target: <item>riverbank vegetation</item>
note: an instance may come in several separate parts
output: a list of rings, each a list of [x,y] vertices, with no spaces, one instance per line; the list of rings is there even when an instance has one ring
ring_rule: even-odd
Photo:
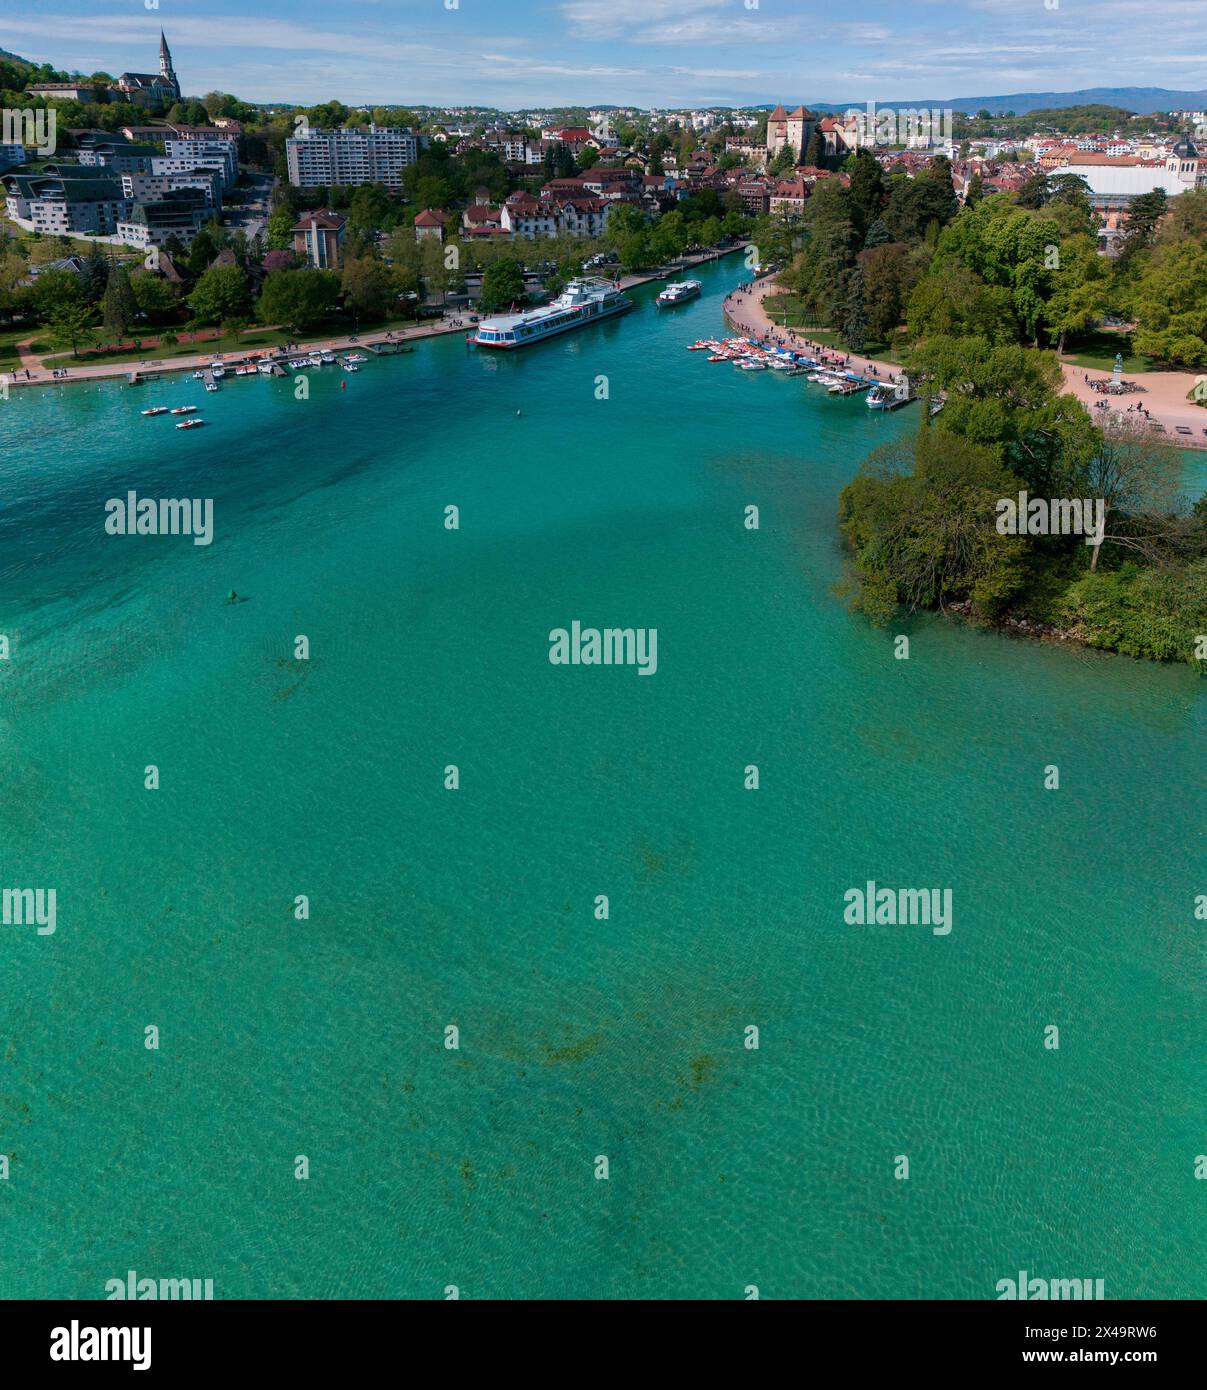
[[[1131,316],[1135,352],[1168,366],[1207,367],[1207,190],[1183,194],[1169,210],[1160,199],[1140,200],[1123,252],[1115,263],[1097,254],[1084,187],[1056,178],[1017,196],[994,195],[957,210],[937,188],[904,197],[868,171],[866,178],[811,200],[808,241],[783,279],[816,321],[838,328],[855,351],[885,327],[872,305],[899,305],[909,334],[901,361],[924,398],[919,431],[874,452],[841,496],[839,522],[855,564],[854,604],[879,624],[903,610],[960,608],[980,620],[1054,629],[1092,645],[1153,659],[1196,661],[1196,638],[1207,631],[1207,498],[1184,495],[1184,457],[1138,413],[1113,414],[1101,430],[1065,385],[1057,353],[1111,312]],[[1101,544],[1088,544],[1085,534],[1002,534],[1001,503],[1024,492],[1031,498],[1101,500],[1105,514]],[[946,404],[932,419],[927,406],[941,392]],[[879,241],[879,223],[897,240]],[[890,245],[891,256],[868,256]]]

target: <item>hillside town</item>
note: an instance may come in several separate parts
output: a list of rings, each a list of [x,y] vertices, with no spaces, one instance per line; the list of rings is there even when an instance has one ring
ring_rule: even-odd
[[[1079,208],[1057,228],[1106,263],[1124,258],[1128,285],[1082,267],[1077,311],[1028,322],[1032,340],[1062,347],[1110,319],[1138,328],[1137,345],[1159,364],[1192,367],[1207,364],[1207,339],[1181,330],[1149,331],[1133,295],[1144,260],[1125,253],[1147,247],[1183,196],[1207,189],[1207,159],[1200,156],[1204,111],[1138,113],[1103,106],[1017,114],[878,107],[837,111],[788,102],[762,108],[646,109],[628,106],[506,112],[485,108],[290,106],[248,103],[222,92],[186,97],[165,30],[159,30],[158,71],[80,76],[0,57],[4,121],[0,174],[5,189],[3,337],[0,365],[25,365],[38,328],[46,350],[119,361],[155,341],[161,354],[199,334],[238,344],[248,325],[265,322],[289,331],[405,325],[550,298],[583,269],[642,276],[753,241],[763,265],[777,267],[784,315],[840,333],[848,346],[905,343],[936,237],[958,212],[995,200],[1051,218],[1063,204]]]

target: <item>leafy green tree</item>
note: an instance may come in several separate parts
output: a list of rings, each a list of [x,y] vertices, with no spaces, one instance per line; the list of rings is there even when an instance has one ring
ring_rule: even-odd
[[[229,319],[245,316],[250,306],[251,297],[249,281],[245,271],[237,266],[216,266],[206,271],[200,278],[188,298],[189,305],[198,321],[216,323]]]
[[[1015,194],[1018,207],[1031,210],[1038,210],[1047,204],[1051,196],[1051,183],[1048,175],[1042,171],[1037,171],[1022,183]]]
[[[874,342],[887,342],[903,318],[905,304],[924,267],[916,252],[903,243],[888,242],[882,245],[874,245],[860,254],[859,259],[867,334]]]
[[[356,310],[358,315],[371,319],[386,317],[397,295],[390,269],[380,261],[370,256],[346,260],[341,275],[341,285],[345,303]]]
[[[379,230],[386,230],[395,225],[400,215],[398,208],[382,184],[366,184],[358,187],[352,195],[348,216],[348,229],[350,233],[361,233],[370,235]]]
[[[846,167],[850,180],[849,186],[851,217],[859,237],[863,241],[869,228],[880,216],[884,201],[884,174],[879,162],[869,150],[860,149],[847,160]]]
[[[1133,306],[1139,326],[1134,337],[1135,349],[1160,363],[1195,370],[1207,367],[1207,248],[1193,241],[1161,245],[1143,272],[1133,298]]]
[[[281,323],[292,331],[303,331],[321,322],[329,316],[337,304],[340,292],[340,276],[333,271],[303,269],[274,272],[266,278],[257,307],[260,321],[267,324]]]
[[[85,298],[91,304],[99,304],[103,298],[110,274],[110,266],[108,256],[94,240],[90,246],[90,252],[85,261],[84,271],[81,280],[81,287]]]
[[[269,215],[266,225],[266,239],[269,248],[277,250],[292,250],[293,246],[292,228],[296,220],[293,210],[285,206],[278,208]]]
[[[502,256],[494,261],[487,267],[483,279],[481,299],[481,307],[489,312],[505,309],[522,301],[524,296],[524,287],[521,263],[510,256]]]
[[[85,303],[77,302],[62,302],[51,312],[49,323],[52,339],[56,346],[70,347],[73,357],[78,357],[80,347],[90,345],[96,340],[93,325],[93,312]]]
[[[899,607],[928,608],[968,598],[985,617],[997,615],[1024,583],[1023,541],[997,533],[997,499],[1018,493],[1020,482],[991,450],[939,431],[924,431],[913,440],[899,440],[875,452],[840,496],[840,527],[854,554],[858,581],[856,605],[878,623],[887,622]]]
[[[1156,234],[1156,242],[1160,245],[1185,241],[1194,241],[1207,248],[1207,188],[1194,188],[1186,191],[1170,201],[1168,218],[1160,224]]]
[[[778,149],[768,165],[767,173],[776,177],[782,177],[794,171],[796,161],[795,152],[790,145],[785,144]]]
[[[1106,310],[1110,292],[1110,282],[1104,262],[1097,252],[1096,240],[1087,233],[1063,240],[1059,248],[1059,267],[1052,279],[1052,288],[1046,301],[1045,324],[1049,337],[1054,337],[1057,354],[1063,353],[1067,336],[1084,332],[1092,326]]]
[[[31,296],[25,285],[29,270],[28,264],[22,255],[4,240],[0,240],[0,319],[11,320],[25,311]]]
[[[1037,495],[1073,497],[1095,448],[1098,433],[1086,410],[1075,397],[1063,393],[1063,374],[1054,354],[1011,344],[994,345],[978,337],[933,337],[912,348],[907,365],[912,376],[947,394],[947,405],[934,425],[993,453]]]
[[[122,338],[133,323],[137,312],[137,306],[128,271],[123,264],[118,263],[112,268],[102,302],[102,318],[105,330],[117,339]]]
[[[176,300],[167,282],[159,276],[149,273],[141,273],[131,277],[130,282],[133,295],[137,308],[152,323],[163,320],[175,310]]]
[[[1126,235],[1120,254],[1121,270],[1126,271],[1132,258],[1152,244],[1158,225],[1168,210],[1168,197],[1163,189],[1158,189],[1133,198],[1128,205],[1125,227]]]
[[[71,270],[54,268],[43,271],[37,278],[32,293],[32,304],[39,321],[48,324],[61,309],[81,305],[84,300],[79,277]]]

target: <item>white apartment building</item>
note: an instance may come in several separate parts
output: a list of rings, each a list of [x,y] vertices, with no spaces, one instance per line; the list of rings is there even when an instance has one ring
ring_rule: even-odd
[[[194,138],[180,139],[173,138],[164,141],[165,157],[178,164],[185,163],[190,168],[222,168],[226,186],[233,185],[237,177],[237,143],[225,139],[207,140]],[[153,165],[153,172],[175,172],[179,170],[156,170]]]
[[[183,189],[198,189],[204,194],[207,207],[215,209],[221,208],[223,181],[219,170],[200,167],[181,172],[174,171],[155,174],[122,174],[120,180],[125,197],[133,203],[149,203],[162,201],[167,193]]]
[[[415,162],[418,154],[418,139],[412,131],[399,128],[382,128],[372,125],[329,130],[311,129],[306,135],[286,140],[286,151],[289,182],[296,187],[348,187],[379,182],[390,189],[400,189],[404,169]]]

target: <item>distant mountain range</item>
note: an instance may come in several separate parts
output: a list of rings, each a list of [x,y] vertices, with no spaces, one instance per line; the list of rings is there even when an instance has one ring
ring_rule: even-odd
[[[983,109],[999,115],[1009,111],[1022,115],[1034,110],[1049,110],[1088,105],[1102,105],[1119,107],[1137,114],[1144,114],[1174,110],[1207,110],[1207,91],[1182,91],[1159,88],[1133,87],[1084,89],[1070,92],[1034,92],[978,97],[877,101],[878,106],[897,108],[939,108],[973,114]],[[810,109],[823,112],[838,112],[866,107],[866,100],[841,103],[809,102]],[[775,103],[767,103],[768,109],[774,109]]]

